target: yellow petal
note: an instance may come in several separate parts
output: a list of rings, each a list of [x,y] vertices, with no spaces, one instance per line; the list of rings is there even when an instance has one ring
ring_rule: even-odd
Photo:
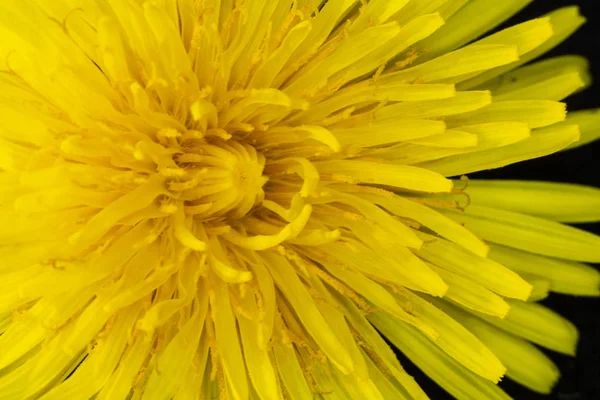
[[[414,315],[425,322],[434,326],[439,335],[433,342],[454,359],[471,371],[484,378],[497,383],[504,374],[505,368],[493,353],[480,342],[466,329],[434,305],[441,300],[425,295],[423,299],[408,290],[398,291],[395,296],[400,304],[409,304]]]
[[[141,367],[145,363],[153,345],[153,336],[148,336],[140,335],[135,342],[125,350],[118,367],[106,382],[99,393],[97,398],[100,400],[108,400],[126,398],[130,392],[132,386],[138,376]]]
[[[345,108],[367,103],[373,102],[394,101],[392,102],[423,101],[449,98],[457,95],[453,85],[449,84],[398,84],[400,85],[370,86],[354,85],[341,89],[322,101],[310,107],[311,108],[290,119],[292,121],[312,122],[321,121],[331,115]]]
[[[247,368],[249,377],[256,391],[262,400],[278,400],[281,396],[277,382],[277,375],[275,367],[271,361],[269,353],[265,347],[262,347],[262,339],[259,332],[262,328],[259,321],[250,320],[247,316],[238,314],[237,319],[241,339],[243,347],[243,353]],[[258,314],[258,308],[252,295],[246,295],[243,300],[246,311],[253,315]]]
[[[504,121],[521,122],[529,124],[530,128],[538,128],[554,124],[565,120],[566,116],[566,105],[563,103],[539,100],[526,100],[522,101],[503,101],[495,102],[486,107],[468,114],[449,118],[447,121],[449,127],[458,127],[466,125],[480,124],[490,122],[500,122]]]
[[[472,204],[465,212],[443,211],[447,215],[458,221],[464,223],[466,227],[485,240],[538,254],[578,261],[600,262],[600,237],[579,229],[539,218],[517,213]]]
[[[363,183],[387,185],[405,189],[432,193],[441,192],[449,192],[452,188],[452,182],[437,174],[424,169],[408,166],[350,160],[341,160],[339,161],[323,161],[315,163],[319,172],[347,176],[359,182]]]
[[[489,348],[495,353],[507,368],[506,376],[511,379],[539,393],[549,394],[560,375],[559,370],[550,358],[529,342],[495,327],[457,308],[448,306],[443,309],[451,315],[472,332]]]
[[[460,114],[479,109],[489,105],[492,101],[490,92],[486,91],[472,91],[468,92],[458,92],[452,97],[446,99],[438,100],[407,102],[398,103],[375,110],[374,116],[377,120],[381,120],[391,118],[397,118],[398,114],[406,118],[428,118],[443,117],[451,115]]]
[[[299,279],[291,264],[284,257],[273,254],[266,253],[262,255],[271,267],[270,270],[276,284],[283,292],[286,297],[298,314],[307,331],[311,334],[322,350],[328,357],[339,369],[345,373],[350,373],[354,368],[351,357],[344,348],[339,339],[331,329],[323,316],[319,311],[309,293]]]
[[[600,220],[600,189],[574,184],[530,181],[488,180],[470,180],[467,191],[472,204],[501,209],[530,215],[561,222],[573,223],[592,222]]]
[[[309,94],[316,90],[323,88],[327,83],[330,78],[334,79],[335,74],[343,70],[348,67],[365,62],[363,58],[364,56],[374,52],[379,48],[387,44],[387,42],[394,39],[401,30],[397,23],[392,22],[382,25],[377,25],[369,28],[345,40],[326,58],[313,64],[309,63],[302,72],[297,79],[293,80],[285,89],[286,94],[296,95]]]
[[[452,9],[454,7],[448,7],[448,0],[411,0],[391,18],[398,21],[402,25],[423,15],[436,12],[440,12],[443,18],[447,19],[452,15],[449,12],[448,8]],[[459,8],[464,3],[464,0],[456,0],[449,3],[458,3]]]
[[[525,273],[549,281],[550,285],[550,290],[555,292],[583,296],[600,296],[600,272],[595,268],[578,262],[563,260],[555,258],[546,257],[504,246],[494,244],[491,246],[490,259],[497,261],[520,274]]]
[[[494,80],[487,83],[486,86],[491,89],[495,100],[499,101],[516,100],[546,100],[559,101],[587,86],[591,83],[591,78],[588,70],[589,64],[585,58],[578,56],[561,56],[537,62],[505,74]]]
[[[393,384],[391,379],[388,376],[384,375],[374,362],[369,358],[367,354],[363,352],[368,364],[369,372],[370,377],[374,384],[377,388],[384,399],[390,399],[407,400],[411,398],[410,395]]]
[[[460,245],[466,249],[480,256],[485,256],[488,251],[487,245],[465,228],[431,208],[420,204],[407,198],[397,195],[374,192],[360,191],[360,187],[358,187],[358,196],[371,201],[383,207],[395,215],[406,218],[412,219],[425,226],[443,237]],[[352,191],[352,188],[346,188],[347,191]]]
[[[578,339],[578,332],[576,327],[570,322],[556,313],[545,307],[536,303],[528,303],[516,300],[507,300],[510,306],[510,310],[504,319],[478,314],[478,316],[493,325],[501,329],[552,350],[569,355],[575,355],[576,347]]]
[[[497,168],[518,162],[548,155],[566,147],[579,139],[579,128],[575,125],[558,126],[554,125],[549,127],[534,131],[530,137],[508,146],[461,155],[452,156],[429,162],[425,162],[417,165],[440,173],[445,176],[455,176],[483,170]]]
[[[479,151],[489,149],[494,149],[516,143],[529,137],[530,135],[530,127],[528,123],[518,122],[514,121],[493,122],[473,124],[467,124],[457,128],[461,131],[476,135],[477,139],[477,144],[475,148],[471,149],[467,149],[467,151]]]
[[[548,14],[552,28],[553,33],[551,37],[535,48],[520,57],[519,61],[484,73],[472,79],[462,82],[459,86],[461,90],[467,90],[475,88],[485,88],[488,81],[493,78],[524,64],[538,57],[547,52],[562,42],[573,33],[585,22],[585,18],[580,14],[578,6],[570,6],[559,9]]]
[[[371,24],[375,23],[379,24],[387,22],[391,17],[402,10],[410,0],[399,0],[394,2],[371,2],[367,3],[361,8],[359,16],[356,19],[352,24],[350,28],[350,32],[364,30]]]
[[[591,110],[577,111],[569,113],[566,120],[563,124],[576,124],[579,126],[581,133],[580,140],[573,143],[564,150],[566,150],[582,146],[592,142],[600,138],[600,110],[596,109]]]
[[[383,364],[384,368],[391,372],[392,377],[398,382],[395,386],[400,390],[407,393],[407,398],[421,399],[424,400],[428,398],[421,388],[410,375],[407,374],[398,361],[397,357],[392,350],[373,326],[366,318],[353,301],[342,295],[334,293],[333,298],[344,310],[345,316],[368,346],[371,351],[371,357],[376,356],[379,362]]]
[[[427,37],[445,23],[439,13],[433,14],[423,15],[411,21],[400,29],[394,38],[383,45],[385,46],[377,47],[374,51],[367,54],[354,65],[344,69],[335,74],[331,79],[333,81],[350,81],[355,79],[377,69],[386,63],[396,55],[415,43]],[[357,20],[350,28],[350,33],[360,21],[365,22],[368,11],[361,12]],[[376,2],[368,3],[367,8],[372,4],[376,6],[380,4],[390,4],[394,6],[407,0],[402,0],[393,2],[383,3]]]
[[[12,322],[12,315],[8,319],[10,323],[0,337],[0,368],[5,368],[29,352],[47,337],[51,329],[63,326],[76,312],[80,312],[91,299],[91,294],[83,292],[66,295],[46,296],[36,303],[28,312],[26,318]]]
[[[390,318],[382,313],[373,313],[368,318],[383,335],[387,338],[415,364],[437,383],[459,400],[487,399],[494,400],[510,400],[509,396],[505,393],[494,383],[481,377],[470,371],[452,358],[413,327]]]
[[[218,280],[213,278],[209,281],[209,285],[214,293],[209,293],[210,299],[210,306],[216,338],[216,343],[220,350],[218,355],[220,359],[225,381],[230,389],[232,398],[236,400],[243,400],[247,398],[249,389],[247,379],[247,371],[242,354],[242,350],[237,327],[231,304],[227,286]]]
[[[423,262],[406,248],[401,245],[391,249],[381,249],[381,251],[375,251],[362,244],[348,240],[347,243],[334,243],[323,247],[320,254],[309,253],[315,260],[327,265],[334,264],[333,259],[340,265],[345,265],[379,280],[421,291],[436,296],[443,296],[447,290],[447,286],[442,279]]]
[[[410,140],[409,143],[431,147],[454,148],[475,148],[478,143],[478,139],[477,135],[470,133],[454,129],[451,129],[440,135],[433,135],[418,139]]]
[[[441,239],[428,240],[421,249],[413,250],[418,256],[455,274],[460,275],[501,295],[507,297],[525,300],[529,297],[532,287],[517,274],[508,268],[484,257],[477,256],[454,244]]]
[[[277,369],[281,378],[282,382],[293,400],[301,400],[312,397],[312,392],[307,383],[293,347],[291,344],[285,345],[280,342],[273,342],[273,353],[277,363]]]
[[[457,303],[463,306],[485,314],[490,314],[502,318],[508,313],[509,307],[507,303],[499,296],[481,286],[469,279],[440,268],[432,266],[433,270],[448,284],[448,290],[444,297]]]
[[[472,0],[458,10],[446,23],[441,29],[428,38],[419,43],[419,48],[427,49],[432,54],[426,54],[426,58],[431,58],[445,52],[453,50],[465,44],[497,26],[531,2],[533,0],[510,0],[499,3],[493,0]]]
[[[188,371],[192,366],[200,340],[204,324],[208,306],[208,298],[207,293],[199,290],[199,294],[194,303],[194,310],[185,324],[168,344],[157,360],[157,364],[149,376],[142,399],[159,399],[171,396],[175,393],[179,386],[183,385]]]
[[[367,147],[404,141],[429,136],[442,134],[445,130],[446,124],[442,121],[438,121],[414,119],[409,119],[402,117],[395,119],[388,119],[381,121],[377,120],[367,125],[344,129],[334,129],[333,132],[343,146],[362,147]]]
[[[519,59],[518,48],[515,46],[505,45],[484,44],[480,45],[471,45],[439,57],[420,65],[397,72],[388,74],[380,78],[379,84],[395,84],[417,80],[424,83],[431,83],[438,82],[451,83],[460,81],[460,77],[472,73],[486,70],[511,63]]]
[[[407,312],[388,290],[383,286],[377,283],[360,273],[344,269],[329,263],[326,267],[328,271],[370,302],[380,309],[385,311],[395,318],[406,322],[415,326],[429,336],[435,338],[437,335],[436,328],[428,322]]]
[[[526,273],[519,272],[519,275],[524,279],[532,286],[532,290],[527,302],[536,302],[547,298],[550,292],[550,288],[551,284],[550,281],[538,276]]]

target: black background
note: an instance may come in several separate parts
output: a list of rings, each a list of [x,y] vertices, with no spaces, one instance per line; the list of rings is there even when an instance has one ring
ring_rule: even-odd
[[[573,322],[580,329],[580,340],[576,358],[561,355],[550,351],[545,351],[558,366],[562,375],[552,394],[542,395],[532,392],[506,378],[500,384],[510,395],[519,400],[553,399],[566,400],[600,400],[600,299],[552,294],[542,302]],[[595,81],[589,88],[567,99],[568,109],[572,111],[591,108],[600,108],[600,0],[535,0],[517,15],[502,25],[500,29],[543,15],[558,8],[574,4],[579,5],[588,22],[566,41],[542,57],[544,58],[567,54],[581,54],[590,60],[592,75]],[[600,141],[587,146],[535,160],[524,162],[500,169],[470,175],[471,178],[483,178],[539,180],[577,183],[600,187]],[[404,357],[399,355],[403,365],[433,400],[453,399]],[[600,235],[600,223],[579,226]]]

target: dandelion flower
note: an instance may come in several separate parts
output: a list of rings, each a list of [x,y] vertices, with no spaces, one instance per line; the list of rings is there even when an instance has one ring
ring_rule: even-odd
[[[547,155],[598,135],[599,114],[584,112],[567,116],[561,99],[589,84],[586,61],[570,55],[524,65],[562,41],[584,21],[573,6],[478,39],[527,4],[529,0],[369,0],[222,0],[3,0],[0,6],[0,358],[0,399],[123,399],[426,399],[426,394],[403,369],[382,335],[458,399],[508,399],[496,385],[503,375],[539,392],[549,392],[558,376],[556,368],[537,346],[573,355],[577,338],[576,327],[535,301],[552,292],[598,296],[600,275],[584,262],[600,262],[600,238],[562,223],[599,220],[600,190],[575,185],[511,181],[467,181],[462,175]]]

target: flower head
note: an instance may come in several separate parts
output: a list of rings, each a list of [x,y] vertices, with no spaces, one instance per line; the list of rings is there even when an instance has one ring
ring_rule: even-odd
[[[528,1],[463,1],[245,0],[4,0],[0,6],[0,216],[0,399],[238,399],[421,399],[427,396],[402,368],[380,332],[456,398],[507,398],[495,384],[505,375],[537,391],[548,392],[559,375],[551,362],[529,342],[571,355],[578,335],[572,324],[535,302],[550,291],[598,296],[599,273],[581,262],[600,262],[600,238],[560,223],[598,219],[599,190],[563,184],[451,180],[462,175],[546,155],[570,146],[600,122],[599,116],[579,112],[566,120],[565,105],[558,101],[588,84],[585,61],[577,57],[560,57],[520,67],[563,40],[584,21],[573,6],[469,43],[520,9]]]

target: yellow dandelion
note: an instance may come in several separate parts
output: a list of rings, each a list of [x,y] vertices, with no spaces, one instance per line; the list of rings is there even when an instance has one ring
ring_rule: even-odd
[[[600,273],[582,262],[600,262],[600,238],[561,223],[600,220],[600,190],[566,184],[507,181],[468,181],[460,176],[550,154],[599,134],[600,114],[584,112],[567,115],[561,99],[589,84],[586,61],[578,57],[559,57],[522,66],[567,38],[584,20],[572,6],[476,40],[531,1],[527,0],[2,0],[0,12],[0,400],[230,399],[234,400],[321,399],[426,399],[426,394],[403,369],[381,334],[445,389],[459,399],[508,399],[496,384],[504,375],[536,391],[548,393],[559,375],[555,366],[534,344],[569,355],[575,352],[577,328],[535,301],[552,292],[599,296]]]

